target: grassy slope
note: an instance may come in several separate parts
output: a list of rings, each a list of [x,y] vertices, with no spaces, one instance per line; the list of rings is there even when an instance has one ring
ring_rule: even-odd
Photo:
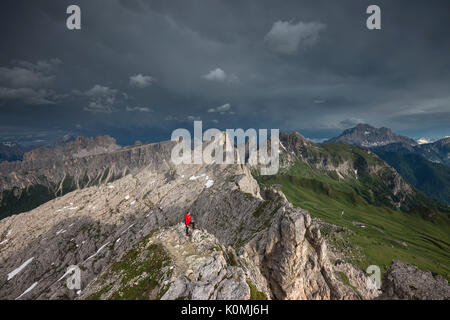
[[[374,203],[370,204],[364,197],[364,192],[368,190],[367,183],[374,181],[359,179],[348,179],[341,182],[332,175],[313,169],[306,163],[300,160],[286,173],[273,176],[258,177],[259,182],[266,185],[281,184],[281,189],[293,204],[308,210],[313,216],[334,224],[345,227],[353,231],[349,239],[358,246],[362,248],[365,254],[365,258],[356,264],[364,270],[371,264],[379,265],[383,272],[389,267],[393,258],[397,258],[415,265],[422,269],[438,273],[449,279],[450,275],[450,223],[448,213],[436,213],[432,221],[423,219],[420,211],[415,213],[407,213]],[[368,226],[364,228],[353,225],[352,221],[360,222]],[[344,218],[340,220],[340,209],[345,211]],[[404,247],[400,242],[405,242],[408,247]]]

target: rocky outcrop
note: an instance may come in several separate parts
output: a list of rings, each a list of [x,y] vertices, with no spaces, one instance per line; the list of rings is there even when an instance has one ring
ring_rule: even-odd
[[[393,260],[392,265],[385,274],[382,281],[382,288],[383,294],[379,297],[381,299],[423,300],[450,300],[450,286],[447,281],[439,275],[434,275],[430,272],[421,270],[409,264],[397,260]]]
[[[156,299],[169,300],[182,299],[205,300],[215,299],[224,300],[245,300],[250,299],[250,288],[243,269],[237,266],[232,266],[237,263],[230,258],[225,247],[212,235],[201,229],[191,230],[190,236],[186,236],[184,225],[181,223],[174,226],[160,229],[146,237],[131,249],[132,254],[128,253],[110,268],[101,275],[80,295],[79,299]]]
[[[320,231],[317,225],[311,223],[311,218],[306,211],[289,207],[282,207],[281,212],[274,218],[274,222],[267,231],[258,235],[245,246],[243,255],[249,259],[258,266],[265,277],[270,288],[273,299],[360,299],[357,295],[347,288],[335,278],[334,272],[327,255],[327,245],[320,235]]]

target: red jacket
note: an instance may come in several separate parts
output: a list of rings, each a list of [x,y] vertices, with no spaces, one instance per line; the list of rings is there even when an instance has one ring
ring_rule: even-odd
[[[186,214],[185,219],[185,223],[187,227],[191,221],[192,223],[192,219],[190,215],[191,214]]]

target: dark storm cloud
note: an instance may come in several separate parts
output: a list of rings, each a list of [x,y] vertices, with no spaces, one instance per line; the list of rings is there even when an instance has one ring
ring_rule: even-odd
[[[377,1],[382,11],[382,30],[370,31],[365,27],[367,1],[219,1],[215,0],[171,1],[118,0],[108,1],[77,1],[82,13],[82,30],[67,31],[65,10],[71,1],[44,1],[4,0],[0,5],[0,33],[2,44],[0,60],[0,139],[21,137],[21,132],[45,132],[51,137],[66,132],[85,134],[113,134],[123,143],[138,139],[145,141],[169,138],[171,130],[180,126],[192,126],[192,119],[203,119],[206,125],[220,128],[251,127],[276,127],[285,130],[297,129],[313,138],[323,138],[362,121],[378,126],[388,126],[401,133],[423,136],[428,134],[449,135],[450,68],[448,31],[450,26],[448,1]]]

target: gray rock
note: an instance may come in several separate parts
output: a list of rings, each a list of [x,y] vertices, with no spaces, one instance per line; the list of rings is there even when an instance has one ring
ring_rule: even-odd
[[[421,270],[407,263],[394,259],[391,266],[385,274],[382,281],[382,294],[379,299],[391,299],[414,300],[450,300],[450,286],[447,281],[439,275],[434,276],[431,272]]]

